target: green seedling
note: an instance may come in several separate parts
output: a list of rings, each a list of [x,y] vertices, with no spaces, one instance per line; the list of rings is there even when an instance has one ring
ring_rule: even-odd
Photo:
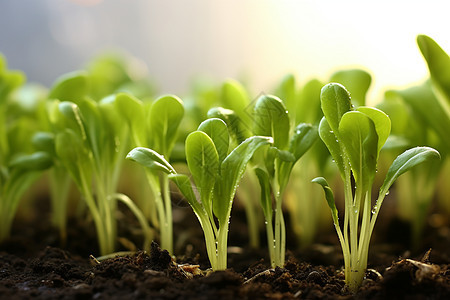
[[[309,184],[310,179],[324,174],[328,177],[336,177],[337,173],[336,167],[332,165],[329,153],[323,142],[319,141],[315,143],[302,160],[296,163],[292,171],[291,180],[285,191],[285,200],[291,219],[292,228],[298,239],[298,243],[301,248],[308,247],[319,236],[318,232],[328,224],[331,220],[324,210],[325,203],[319,200],[323,195],[320,187]],[[285,76],[274,93],[286,104],[291,125],[302,123],[308,123],[318,126],[323,115],[320,106],[320,92],[323,85],[319,80],[311,80],[301,87],[299,91],[296,90],[295,79],[293,75]],[[360,106],[365,104],[366,94],[370,86],[371,80],[370,74],[363,70],[357,69],[335,71],[330,80],[347,86],[352,93],[352,102],[356,105]]]
[[[162,96],[153,102],[147,111],[141,101],[127,94],[122,93],[117,96],[117,106],[123,117],[131,130],[131,134],[134,145],[139,147],[150,146],[168,161],[175,145],[178,129],[181,121],[184,115],[184,109],[183,102],[178,97],[171,95]],[[159,223],[160,235],[161,247],[173,254],[173,234],[172,207],[170,194],[168,174],[158,169],[151,168],[147,168],[146,173],[147,181],[151,188],[153,194],[151,198],[155,203]],[[127,156],[129,159],[133,156]]]
[[[35,180],[39,178],[44,170],[50,167],[52,163],[52,159],[46,152],[40,151],[36,151],[32,153],[31,140],[33,132],[31,121],[24,115],[11,117],[10,111],[12,94],[16,89],[22,85],[25,80],[24,75],[18,71],[12,71],[7,69],[6,61],[0,54],[0,161],[0,243],[10,236],[11,227],[21,198]]]
[[[424,57],[427,61],[431,76],[431,81],[403,90],[386,92],[384,101],[377,106],[390,115],[392,122],[392,136],[386,145],[393,152],[398,153],[408,147],[422,145],[429,145],[440,151],[442,160],[420,166],[399,179],[396,187],[400,190],[398,198],[398,212],[401,218],[409,222],[411,227],[411,241],[414,250],[419,250],[423,232],[433,199],[439,189],[446,189],[447,185],[438,185],[439,177],[446,178],[445,166],[450,148],[450,143],[447,137],[450,126],[450,116],[446,108],[450,97],[446,91],[450,83],[448,67],[450,66],[450,58],[432,39],[426,36],[418,36],[417,41]],[[442,203],[448,205],[448,199],[444,195]]]
[[[221,119],[213,118],[202,122],[197,130],[189,134],[186,140],[186,160],[194,182],[192,183],[189,177],[183,174],[178,174],[162,155],[151,149],[139,147],[132,150],[126,157],[137,162],[151,170],[161,171],[173,180],[194,211],[204,232],[208,256],[213,270],[222,270],[227,268],[227,241],[231,210],[236,189],[248,163],[256,150],[271,143],[272,138],[255,136],[247,139],[240,144],[229,153],[229,133],[226,125]]]
[[[314,144],[294,166],[291,172],[289,183],[286,188],[283,199],[290,217],[292,230],[297,238],[299,247],[304,248],[310,246],[319,235],[320,229],[330,222],[329,214],[324,214],[323,206],[327,205],[320,200],[323,196],[320,188],[309,183],[310,179],[322,174],[334,173],[334,169],[329,162],[329,154],[325,146],[319,138]],[[286,103],[291,126],[301,123],[307,123],[312,124],[317,127],[323,115],[320,108],[320,91],[323,85],[319,80],[311,80],[301,87],[300,91],[297,92],[293,76],[287,76],[276,90],[276,95]]]
[[[260,161],[259,165],[255,170],[261,186],[261,204],[265,218],[266,229],[269,252],[272,266],[284,266],[285,254],[286,234],[282,203],[283,196],[289,180],[293,166],[314,143],[318,139],[317,130],[311,125],[302,123],[297,126],[291,135],[289,116],[283,103],[278,97],[264,95],[259,98],[256,103],[254,109],[254,127],[253,131],[255,135],[265,136],[269,136],[273,138],[274,142],[272,147],[265,149],[264,153],[258,153]]]
[[[230,130],[231,136],[231,141],[236,147],[246,139],[251,136],[251,111],[247,111],[251,108],[249,97],[244,87],[239,82],[229,79],[222,84],[218,96],[219,100],[219,104],[225,107],[215,107],[210,109],[206,115],[210,118],[220,118],[225,122]],[[262,224],[263,216],[259,206],[259,187],[258,180],[251,168],[247,168],[240,183],[240,187],[236,192],[238,200],[243,204],[245,211],[247,220],[249,236],[249,243],[251,247],[256,248],[260,247],[260,224]]]
[[[450,150],[450,142],[448,138],[448,129],[450,125],[450,57],[432,38],[420,34],[417,38],[417,42],[422,54],[426,61],[429,71],[434,94],[437,99],[438,105],[434,104],[432,109],[429,104],[423,104],[427,107],[421,113],[429,126],[436,132],[444,148],[443,151],[446,157]],[[438,187],[438,195],[442,195],[439,199],[443,207],[447,209],[448,214],[450,211],[450,205],[448,199],[448,193],[450,192],[449,185],[441,183]],[[449,174],[448,169],[449,162],[447,161],[446,165],[441,173],[439,180],[444,183],[446,182]],[[436,117],[432,116],[434,111],[440,114]]]
[[[410,223],[411,233],[410,239],[413,250],[418,250],[422,241],[422,235],[436,189],[437,180],[448,152],[445,146],[446,138],[435,139],[439,135],[429,124],[424,117],[429,112],[434,112],[434,120],[442,120],[434,124],[441,124],[446,120],[442,110],[439,110],[438,102],[431,89],[430,85],[427,83],[420,86],[413,87],[400,91],[388,91],[385,95],[385,100],[377,106],[389,115],[392,122],[392,134],[385,145],[384,158],[388,156],[392,159],[407,148],[422,145],[429,145],[439,150],[442,159],[418,166],[400,178],[396,184],[398,193],[397,204],[399,217]]]
[[[429,147],[418,147],[407,150],[396,158],[387,172],[385,179],[379,191],[378,198],[372,208],[371,193],[372,187],[377,170],[377,164],[380,150],[385,143],[390,133],[391,125],[389,117],[383,112],[377,109],[369,107],[359,107],[355,110],[352,105],[350,95],[342,85],[335,83],[330,83],[323,87],[321,93],[321,105],[324,116],[319,126],[319,135],[329,150],[338,168],[344,184],[345,207],[343,231],[338,219],[338,212],[334,200],[333,192],[323,177],[316,178],[312,181],[319,184],[323,187],[328,205],[331,210],[334,225],[337,232],[344,256],[345,281],[351,291],[356,292],[363,280],[366,271],[370,239],[382,204],[394,181],[401,175],[422,162],[440,158],[439,152]]]
[[[128,131],[126,126],[122,123],[115,105],[116,96],[111,96],[98,102],[85,98],[78,99],[77,104],[67,101],[55,102],[51,117],[55,131],[55,151],[59,161],[67,170],[81,193],[93,219],[97,232],[101,256],[115,252],[117,239],[117,227],[115,215],[117,208],[117,201],[121,201],[125,204],[136,214],[138,220],[143,220],[131,202],[123,195],[116,193],[117,185],[122,163],[128,144]],[[141,222],[145,236],[144,249],[149,249],[151,238],[146,223]]]

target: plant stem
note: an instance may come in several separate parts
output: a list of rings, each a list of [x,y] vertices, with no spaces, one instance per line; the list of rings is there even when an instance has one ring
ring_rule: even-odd
[[[60,166],[54,166],[50,173],[50,187],[52,210],[52,222],[55,227],[59,229],[59,233],[62,245],[66,245],[67,233],[67,212],[68,196],[70,185],[70,178],[69,174],[65,169]]]
[[[161,225],[161,244],[164,249],[168,250],[170,254],[173,254],[173,237],[172,214],[172,207],[170,194],[169,183],[168,175],[164,173],[160,176],[162,176],[162,188],[164,195],[164,214],[165,216],[164,221]]]
[[[142,212],[134,203],[129,197],[125,195],[120,193],[115,193],[117,194],[112,195],[112,197],[124,203],[133,213],[139,222],[141,227],[142,227],[144,236],[144,240],[143,249],[147,251],[150,251],[150,247],[152,239],[152,233],[151,229],[148,224],[146,219]]]
[[[272,215],[268,215],[265,222],[267,239],[268,243],[269,253],[272,268],[276,268],[275,257],[275,247],[276,247],[274,239],[273,228],[273,224]]]

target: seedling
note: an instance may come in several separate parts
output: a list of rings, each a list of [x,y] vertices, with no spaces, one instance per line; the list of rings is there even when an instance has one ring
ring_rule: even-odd
[[[87,98],[78,99],[76,103],[67,101],[55,102],[51,117],[53,125],[56,129],[55,144],[56,155],[61,163],[68,171],[83,197],[91,214],[96,227],[101,255],[109,254],[115,251],[117,238],[115,213],[117,208],[117,200],[121,201],[129,207],[134,213],[138,212],[137,218],[141,221],[142,217],[133,205],[125,196],[116,193],[116,189],[124,154],[128,146],[128,130],[121,121],[115,104],[116,96],[110,96],[97,103]],[[149,231],[145,224],[141,222],[146,238],[144,248],[149,249],[150,243]]]
[[[314,143],[318,139],[317,130],[312,125],[306,124],[299,124],[291,135],[289,117],[286,108],[281,100],[274,96],[263,95],[257,101],[254,108],[254,134],[264,136],[268,136],[272,137],[274,141],[273,146],[267,149],[261,154],[259,166],[255,170],[259,180],[261,188],[261,204],[264,213],[268,245],[272,266],[283,266],[285,259],[286,232],[282,206],[282,200],[293,166]],[[274,202],[274,208],[272,208],[272,202]],[[275,217],[273,224],[273,213]]]
[[[231,135],[231,143],[236,146],[243,142],[245,139],[251,136],[251,112],[247,111],[251,107],[249,97],[244,87],[238,82],[234,80],[228,79],[221,86],[218,97],[220,105],[225,107],[214,107],[209,110],[207,114],[208,118],[221,118],[227,125]],[[243,205],[245,209],[249,235],[249,243],[251,247],[256,248],[260,247],[260,224],[262,224],[263,216],[262,212],[259,208],[259,187],[258,180],[251,167],[247,168],[240,183],[240,187],[236,191],[237,197]]]
[[[379,106],[390,115],[392,122],[392,137],[386,145],[392,150],[402,150],[408,147],[427,144],[439,150],[443,160],[420,166],[398,180],[397,187],[400,191],[398,197],[398,212],[401,218],[411,223],[411,241],[414,250],[418,250],[422,237],[431,203],[438,189],[444,190],[448,185],[437,185],[439,176],[447,178],[444,167],[450,150],[450,143],[447,137],[450,126],[450,115],[446,107],[450,100],[450,92],[446,92],[450,83],[448,76],[448,68],[450,64],[450,58],[432,39],[426,36],[418,36],[417,41],[424,57],[427,61],[432,79],[420,85],[403,90],[386,92],[385,99]],[[448,205],[448,199],[444,195],[442,203]]]
[[[4,58],[0,54],[0,161],[0,243],[9,237],[13,221],[21,198],[25,192],[37,178],[41,177],[42,171],[50,167],[52,163],[52,159],[46,152],[40,151],[36,151],[33,153],[27,153],[33,151],[31,144],[31,136],[33,132],[30,128],[30,121],[24,115],[17,117],[11,118],[9,110],[12,93],[24,82],[25,78],[21,72],[8,70]]]
[[[343,227],[342,232],[338,218],[338,212],[335,205],[333,193],[326,180],[321,176],[312,180],[323,187],[328,205],[331,210],[333,220],[343,252],[346,284],[352,292],[356,292],[363,280],[367,266],[367,262],[370,240],[377,217],[384,199],[389,193],[389,189],[398,177],[415,166],[426,161],[440,158],[439,152],[429,147],[418,147],[407,150],[395,159],[387,173],[374,206],[371,203],[371,191],[377,169],[377,163],[380,151],[389,136],[391,123],[389,117],[380,110],[369,107],[359,107],[355,110],[352,105],[350,95],[342,85],[335,83],[330,83],[323,87],[321,93],[321,105],[324,115],[319,126],[319,135],[329,150],[338,168],[344,184],[345,208]],[[352,177],[355,183],[352,187]]]
[[[150,107],[147,114],[143,103],[139,100],[125,93],[120,93],[117,98],[117,107],[131,130],[131,135],[135,146],[141,147],[150,145],[159,153],[168,160],[169,159],[176,140],[178,128],[184,115],[184,109],[183,102],[178,97],[171,95],[162,96],[153,102]],[[161,247],[173,254],[173,234],[172,207],[170,194],[168,174],[158,169],[150,168],[146,170],[147,180],[153,194],[151,198],[155,203],[158,217],[160,233]]]
[[[151,149],[139,147],[132,150],[127,157],[150,169],[164,172],[178,187],[194,211],[204,232],[208,256],[213,270],[222,270],[227,268],[227,242],[229,222],[233,200],[238,184],[245,170],[247,164],[256,150],[272,142],[272,138],[256,136],[247,139],[228,154],[229,142],[229,136],[226,124],[221,119],[213,118],[202,122],[197,130],[189,134],[186,140],[186,156],[188,167],[191,173],[194,183],[192,183],[187,175],[177,173],[162,155]]]

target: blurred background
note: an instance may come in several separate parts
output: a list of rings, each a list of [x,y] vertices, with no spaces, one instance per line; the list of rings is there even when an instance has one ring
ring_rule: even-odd
[[[136,57],[160,88],[159,92],[182,94],[187,91],[194,77],[200,76],[220,82],[229,77],[243,80],[255,95],[270,89],[287,73],[295,73],[302,83],[314,77],[325,80],[332,72],[345,66],[362,67],[374,76],[374,84],[369,96],[369,103],[379,97],[382,90],[388,87],[400,87],[423,80],[429,73],[415,42],[416,35],[422,33],[431,36],[446,50],[450,51],[450,19],[448,15],[450,5],[448,1],[391,1],[383,0],[374,2],[356,1],[290,1],[286,0],[268,1],[249,0],[245,1],[169,0],[163,1],[141,0],[23,0],[18,1],[0,1],[0,50],[8,60],[10,68],[23,70],[27,75],[29,81],[41,83],[48,86],[61,74],[81,68],[96,55],[110,49],[124,51]]]

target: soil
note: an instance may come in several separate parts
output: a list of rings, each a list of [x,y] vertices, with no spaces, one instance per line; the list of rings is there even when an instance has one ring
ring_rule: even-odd
[[[345,287],[342,269],[342,255],[334,232],[323,233],[312,246],[295,252],[288,251],[286,265],[282,268],[270,269],[268,262],[267,252],[264,247],[260,249],[242,248],[248,241],[243,214],[239,207],[233,212],[230,233],[228,264],[229,270],[214,272],[210,271],[201,230],[190,208],[176,206],[174,214],[176,218],[175,232],[185,232],[177,237],[176,252],[183,254],[173,258],[153,242],[150,253],[139,251],[132,255],[112,258],[98,262],[92,255],[97,255],[96,239],[90,222],[71,221],[66,245],[62,248],[57,233],[42,216],[23,222],[16,222],[11,239],[0,245],[0,299],[309,299],[450,299],[450,229],[447,223],[436,228],[428,226],[422,248],[414,252],[406,251],[408,240],[404,238],[406,225],[394,219],[379,228],[371,244],[368,270],[363,285],[356,294],[351,294]],[[124,214],[120,217],[127,219],[127,226],[121,226],[119,233],[138,245],[139,239],[132,229],[138,225]],[[296,249],[294,238],[288,238],[288,249]],[[185,228],[190,228],[187,234]]]

